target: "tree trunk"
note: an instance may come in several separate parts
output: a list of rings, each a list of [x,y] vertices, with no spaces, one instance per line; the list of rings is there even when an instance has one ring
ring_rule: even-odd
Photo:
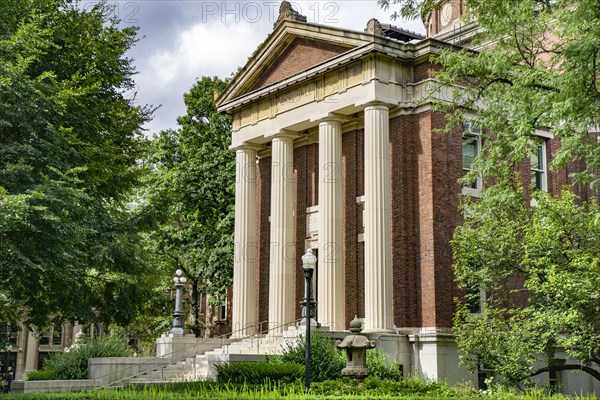
[[[576,370],[580,370],[587,373],[593,377],[600,382],[600,371],[597,370],[587,365],[579,364],[564,364],[566,365],[547,366],[543,368],[539,369],[535,371],[531,374],[532,377],[540,374],[546,372],[553,371]]]

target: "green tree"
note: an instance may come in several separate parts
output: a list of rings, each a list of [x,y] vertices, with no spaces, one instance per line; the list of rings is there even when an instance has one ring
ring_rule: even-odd
[[[463,205],[465,223],[456,229],[453,244],[456,278],[469,295],[459,305],[455,320],[454,329],[464,365],[475,370],[479,364],[491,368],[512,384],[522,386],[529,384],[532,376],[551,370],[583,370],[600,381],[600,373],[593,365],[600,365],[600,322],[597,317],[600,311],[600,225],[590,222],[599,209],[595,201],[583,204],[569,189],[556,198],[542,192],[537,195],[538,207],[529,207],[522,191],[499,184],[483,192],[479,200],[466,199]],[[481,301],[481,293],[485,293],[481,313],[472,314],[472,305]],[[564,362],[565,357],[576,357],[580,362]]]
[[[600,80],[598,76],[598,57],[600,50],[600,3],[594,0],[568,1],[527,0],[519,1],[489,0],[466,0],[467,20],[477,22],[479,30],[467,46],[481,50],[453,48],[433,60],[441,67],[434,77],[451,95],[449,101],[431,99],[436,110],[447,113],[446,133],[462,122],[469,121],[481,129],[482,149],[470,173],[462,180],[466,183],[482,177],[485,187],[478,200],[466,199],[462,209],[464,224],[456,230],[453,241],[456,279],[469,295],[459,306],[454,327],[463,362],[474,370],[480,364],[493,369],[514,385],[526,385],[531,376],[544,371],[574,369],[572,364],[561,365],[559,350],[584,362],[576,366],[598,379],[599,351],[597,338],[600,328],[595,317],[598,312],[598,234],[600,215],[596,202],[582,203],[600,184],[600,149],[597,130],[600,125]],[[567,172],[574,183],[572,190],[584,194],[580,199],[567,188],[560,197],[537,193],[537,206],[532,208],[523,190],[523,179],[519,174],[539,144],[538,131],[550,132],[558,144],[549,167]],[[426,18],[443,4],[444,0],[378,0],[383,7],[400,7],[395,16]],[[471,315],[473,302],[479,302],[480,290],[486,294],[481,315]],[[533,361],[541,361],[544,368],[532,370]]]
[[[202,330],[199,315],[201,294],[208,294],[217,301],[222,300],[227,288],[232,284],[235,169],[235,154],[228,149],[231,138],[231,121],[229,116],[217,113],[214,103],[215,93],[223,90],[226,83],[218,78],[204,77],[198,81],[184,97],[187,113],[178,119],[180,129],[163,131],[154,139],[152,161],[154,171],[150,179],[150,188],[148,196],[148,206],[157,219],[157,227],[149,237],[152,248],[172,274],[177,269],[182,269],[191,286],[192,328],[198,336]]]
[[[520,1],[486,0],[466,0],[467,20],[477,21],[479,29],[469,46],[483,48],[480,52],[465,49],[458,51],[445,51],[434,61],[442,67],[436,77],[441,87],[452,88],[451,102],[436,102],[437,109],[448,113],[448,130],[467,119],[463,113],[470,112],[469,120],[477,126],[484,128],[482,153],[468,178],[473,179],[478,176],[488,178],[514,176],[515,171],[537,145],[536,130],[549,131],[560,141],[560,147],[554,155],[551,167],[572,166],[574,162],[581,162],[582,169],[573,175],[577,182],[595,187],[599,186],[600,150],[597,137],[600,124],[600,80],[598,75],[600,50],[600,3],[594,0],[568,1],[528,0]],[[445,0],[377,0],[384,8],[399,3],[400,13],[395,14],[409,17],[426,16],[443,4]]]
[[[137,106],[126,94],[133,86],[134,66],[124,53],[135,43],[136,28],[120,29],[106,5],[100,4],[88,11],[81,10],[76,2],[67,0],[29,0],[0,2],[0,212],[0,321],[23,321],[29,325],[43,327],[53,320],[127,322],[134,316],[147,284],[144,257],[128,201],[131,190],[138,181],[142,170],[137,163],[147,146],[140,126],[151,117],[152,109]]]

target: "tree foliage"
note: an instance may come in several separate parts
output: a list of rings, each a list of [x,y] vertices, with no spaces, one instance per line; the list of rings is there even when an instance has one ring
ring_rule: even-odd
[[[474,370],[479,364],[490,368],[513,384],[526,386],[530,377],[550,369],[563,370],[572,369],[583,370],[600,380],[600,373],[592,368],[594,363],[600,365],[600,322],[597,317],[600,311],[600,225],[590,222],[599,209],[595,201],[584,204],[570,191],[566,190],[559,196],[538,193],[538,207],[529,207],[522,192],[499,184],[485,191],[478,201],[469,200],[464,201],[465,223],[456,230],[452,244],[454,252],[456,278],[469,295],[460,305],[455,320],[454,330],[459,344],[463,362]],[[486,294],[481,313],[472,314],[472,304],[480,301],[480,291]],[[565,361],[568,357],[577,359],[581,362]]]
[[[87,379],[89,375],[89,360],[93,358],[116,357],[132,357],[132,352],[127,343],[127,338],[117,335],[103,337],[76,343],[64,352],[54,352],[44,363],[43,369],[27,373],[27,380],[70,380]]]
[[[435,61],[443,67],[436,76],[442,87],[453,88],[451,102],[438,102],[437,109],[448,112],[448,129],[467,119],[487,130],[482,152],[470,176],[496,177],[513,175],[516,164],[522,162],[536,144],[536,130],[550,131],[562,143],[551,164],[564,167],[580,160],[585,166],[573,176],[580,182],[595,186],[599,185],[600,150],[597,139],[600,122],[600,81],[598,73],[600,46],[600,4],[594,0],[571,1],[526,0],[522,1],[484,0],[467,0],[464,5],[468,11],[466,21],[476,21],[479,27],[477,34],[467,46],[481,51],[467,49],[444,51]],[[400,15],[414,17],[428,14],[442,5],[444,0],[379,0],[380,4],[386,8],[399,3]]]
[[[465,0],[466,22],[476,22],[478,30],[465,49],[455,46],[433,60],[441,66],[436,76],[438,93],[450,93],[446,100],[433,100],[435,109],[447,113],[446,133],[466,120],[481,129],[482,148],[469,174],[462,180],[466,183],[481,178],[485,185],[477,201],[467,199],[463,205],[464,225],[456,230],[453,241],[456,278],[472,299],[460,304],[454,326],[464,362],[472,368],[482,365],[493,369],[513,384],[525,384],[530,375],[550,369],[574,369],[572,364],[561,365],[556,358],[576,357],[584,364],[576,366],[598,378],[598,314],[599,212],[595,202],[583,204],[600,185],[600,148],[598,138],[600,126],[600,80],[598,73],[600,46],[600,3],[595,0],[570,1],[566,0]],[[569,190],[553,197],[538,193],[537,206],[532,209],[520,173],[527,165],[529,155],[538,145],[540,131],[554,136],[550,166],[575,183],[571,190],[584,194],[580,199]],[[426,17],[445,2],[440,0],[379,0],[383,7],[399,7],[398,16]],[[472,301],[479,299],[480,288],[487,296],[483,313],[477,316],[471,315]],[[542,362],[543,369],[532,370],[533,361]]]
[[[0,320],[24,320],[28,325],[45,326],[52,319],[85,322],[94,320],[127,322],[136,312],[136,305],[144,289],[142,269],[144,265],[139,239],[131,221],[127,201],[131,188],[138,182],[140,171],[137,163],[146,146],[140,126],[151,117],[151,109],[137,106],[125,93],[133,87],[134,66],[124,53],[135,43],[136,28],[119,29],[107,6],[100,4],[88,11],[81,10],[75,2],[67,0],[28,0],[0,2],[0,148],[0,313]]]
[[[445,0],[377,0],[378,4],[385,10],[388,10],[398,4],[399,10],[392,10],[391,19],[395,20],[399,18],[407,18],[412,19],[421,18],[424,22],[433,11],[440,9],[442,5],[447,1]]]
[[[231,140],[231,121],[229,116],[218,113],[214,104],[214,93],[224,90],[226,83],[218,78],[204,77],[198,81],[184,97],[187,113],[178,119],[180,129],[161,131],[154,141],[151,163],[154,169],[149,183],[148,206],[156,217],[157,227],[149,237],[153,251],[162,259],[164,265],[171,270],[171,274],[177,269],[181,269],[188,278],[192,291],[190,298],[194,315],[193,328],[196,334],[200,334],[201,326],[199,320],[200,294],[208,294],[216,300],[223,299],[227,288],[232,284],[235,170],[235,154],[227,149]]]

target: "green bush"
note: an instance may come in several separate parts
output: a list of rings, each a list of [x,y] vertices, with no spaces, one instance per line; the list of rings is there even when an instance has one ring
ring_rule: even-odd
[[[215,367],[217,371],[217,381],[220,383],[258,384],[274,382],[286,384],[295,382],[304,376],[304,368],[298,364],[287,362],[275,362],[271,363],[265,362],[234,362],[230,363],[217,364]]]
[[[335,348],[333,342],[328,338],[317,333],[312,333],[311,338],[311,381],[318,382],[337,379],[341,378],[341,370],[345,367],[346,363],[344,354]],[[303,366],[305,363],[306,340],[302,336],[296,343],[285,347],[281,359],[285,362],[295,363]]]
[[[43,369],[38,371],[33,371],[27,372],[26,379],[27,380],[32,380],[30,381],[39,380],[53,380],[58,378],[55,378],[56,372],[53,370]]]
[[[55,353],[46,361],[42,370],[32,375],[30,372],[27,377],[28,380],[57,380],[86,379],[88,376],[88,360],[92,358],[113,357],[125,357],[133,355],[126,343],[121,337],[115,336],[109,336],[102,338],[98,338],[91,342],[84,342],[75,347],[71,348],[65,352]]]
[[[402,379],[402,374],[397,363],[391,360],[388,354],[378,349],[367,351],[367,358],[366,363],[371,372],[371,375],[381,379],[398,380]]]

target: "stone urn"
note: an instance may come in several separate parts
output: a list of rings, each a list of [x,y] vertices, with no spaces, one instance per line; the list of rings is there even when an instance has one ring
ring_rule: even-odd
[[[366,351],[375,347],[376,346],[376,342],[367,338],[366,336],[359,334],[362,330],[362,323],[356,316],[350,323],[350,330],[351,334],[347,336],[342,340],[335,341],[337,348],[342,349],[346,351],[346,368],[341,370],[342,375],[358,379],[363,379],[369,375],[370,371],[366,365]]]

